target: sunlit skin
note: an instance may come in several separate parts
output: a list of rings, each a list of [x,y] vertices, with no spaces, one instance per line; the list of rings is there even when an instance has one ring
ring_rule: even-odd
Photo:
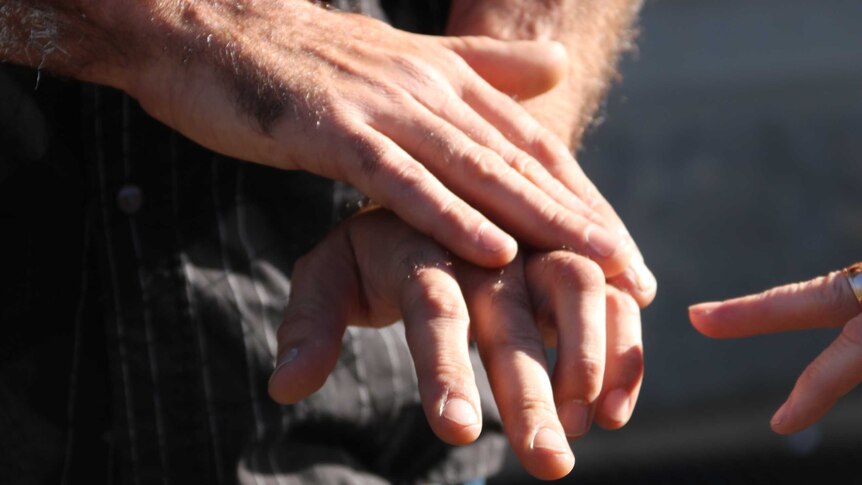
[[[607,285],[599,266],[588,259],[565,250],[519,256],[503,269],[484,269],[458,259],[428,238],[410,228],[386,210],[372,210],[350,219],[298,262],[293,277],[293,293],[278,334],[279,364],[269,384],[270,395],[280,403],[295,403],[318,390],[336,365],[346,325],[382,327],[403,319],[419,383],[420,396],[430,426],[441,439],[455,445],[475,441],[481,430],[481,409],[468,347],[471,340],[476,341],[511,445],[527,471],[541,479],[555,479],[569,474],[576,460],[566,440],[584,437],[593,421],[609,429],[619,428],[629,420],[639,393],[644,369],[639,308],[631,298]],[[553,373],[549,373],[543,348],[556,347],[558,357]]]
[[[690,318],[696,329],[708,336],[716,338],[738,338],[780,332],[819,328],[842,328],[841,333],[801,374],[788,398],[776,412],[770,423],[774,431],[781,434],[789,434],[800,431],[820,420],[838,400],[862,381],[862,307],[856,299],[843,272],[838,271],[809,281],[777,287],[761,293],[723,301],[698,304],[690,307]]]
[[[242,159],[286,169],[301,169],[351,183],[399,216],[376,231],[353,230],[355,250],[400,240],[406,252],[429,247],[459,268],[422,271],[414,306],[392,305],[404,290],[390,286],[375,303],[386,302],[389,313],[372,321],[378,326],[404,315],[413,335],[437,328],[431,345],[411,348],[423,379],[422,396],[432,428],[446,441],[463,444],[475,438],[481,423],[464,425],[464,411],[476,410],[475,389],[464,361],[467,331],[474,328],[512,444],[528,471],[541,478],[559,478],[570,471],[575,458],[560,436],[582,436],[593,422],[614,429],[628,420],[637,398],[643,366],[638,308],[654,299],[656,283],[624,225],[570,155],[606,88],[639,0],[454,1],[447,38],[409,34],[362,16],[325,10],[301,0],[184,1],[8,0],[0,11],[0,55],[5,60],[123,89],[155,117],[210,149]],[[328,306],[317,317],[334,323],[307,336],[330,344],[329,358],[305,363],[315,369],[311,384],[294,388],[274,377],[270,391],[281,401],[294,401],[324,379],[337,349],[331,337],[348,321]],[[351,288],[325,278],[302,277],[305,263],[297,270],[291,309],[313,307],[315,291],[324,291],[350,302]],[[345,250],[333,235],[304,260],[337,263]],[[279,356],[293,355],[300,366],[307,354],[290,345],[300,327],[284,325]],[[460,309],[453,325],[440,325],[431,295],[446,296],[447,310]],[[562,358],[552,379],[547,377],[541,345],[556,345]],[[380,276],[364,269],[353,281],[398,277],[398,269]],[[499,288],[518,288],[504,299],[487,298]],[[384,255],[371,252],[362,260],[383,263]],[[455,375],[441,361],[451,362],[466,373]],[[499,332],[487,323],[492,320],[506,323]],[[506,266],[502,285],[499,271],[481,268]],[[558,276],[570,284],[554,288]]]

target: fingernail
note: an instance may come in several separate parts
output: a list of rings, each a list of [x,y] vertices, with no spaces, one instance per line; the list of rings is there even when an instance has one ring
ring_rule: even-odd
[[[587,243],[593,251],[602,257],[609,257],[619,248],[623,240],[618,236],[612,234],[599,226],[594,225],[590,225],[586,230],[585,238]]]
[[[655,290],[657,286],[657,282],[655,277],[645,264],[645,263],[638,258],[632,261],[632,268],[634,272],[638,289],[643,293],[649,293]]]
[[[576,400],[572,400],[561,404],[558,408],[558,416],[568,438],[579,437],[585,435],[589,429],[590,425],[590,406],[582,401]]]
[[[722,302],[705,302],[690,306],[689,309],[690,312],[699,316],[707,316],[720,306]]]
[[[275,368],[272,373],[269,380],[271,381],[279,371],[282,368],[294,361],[298,355],[299,349],[295,347],[290,349],[281,356],[276,363]]]
[[[785,402],[777,411],[772,418],[770,423],[773,427],[781,425],[785,421],[788,410],[788,402]]]
[[[472,405],[465,400],[460,398],[451,398],[445,403],[440,416],[461,426],[471,426],[479,423],[478,415]]]
[[[478,240],[484,250],[494,253],[515,253],[517,250],[517,242],[511,237],[500,229],[486,221],[480,224]]]
[[[568,453],[570,450],[568,443],[562,435],[555,431],[549,428],[541,428],[534,436],[531,445],[531,449],[542,449],[556,453]]]
[[[622,389],[618,389],[611,392],[607,395],[603,404],[603,410],[605,415],[611,420],[617,423],[623,423],[627,422],[630,416],[630,405],[631,403],[629,393]]]

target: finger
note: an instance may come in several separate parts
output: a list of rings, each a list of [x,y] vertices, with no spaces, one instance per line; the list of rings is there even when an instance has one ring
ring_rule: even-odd
[[[464,194],[467,201],[527,243],[543,249],[571,248],[588,254],[598,262],[608,274],[623,271],[630,255],[630,249],[620,238],[582,216],[568,210],[514,170],[496,153],[478,144],[461,131],[432,113],[415,101],[410,107],[412,119],[418,120],[416,127],[402,123],[404,113],[381,113],[376,127],[406,149],[441,177],[441,181],[459,193]]]
[[[655,299],[657,292],[657,281],[653,274],[645,264],[643,257],[632,241],[632,244],[635,248],[635,252],[631,259],[630,264],[623,273],[608,279],[608,283],[631,296],[640,307],[644,308],[651,304]]]
[[[529,297],[524,284],[522,263],[517,258],[514,263],[501,270],[494,271],[459,267],[459,273],[474,323],[477,344],[512,448],[527,471],[538,478],[547,480],[561,478],[570,472],[574,464],[574,458],[557,415],[541,337],[533,320]]]
[[[325,382],[337,363],[346,324],[353,315],[351,302],[359,301],[357,293],[359,286],[353,257],[343,225],[331,234],[312,251],[297,262],[293,273],[291,297],[282,323],[277,332],[278,342],[276,368],[269,382],[268,391],[274,401],[284,404],[295,403],[316,392]]]
[[[432,242],[407,255],[402,266],[405,276],[400,299],[408,343],[416,368],[420,396],[427,419],[433,431],[444,441],[457,445],[470,443],[478,437],[481,430],[480,400],[469,355],[469,331],[470,321],[464,299],[450,266],[450,257]]]
[[[690,319],[695,328],[705,335],[716,338],[732,338],[809,328],[834,327],[842,324],[860,312],[860,307],[842,271],[836,271],[826,276],[803,282],[777,287],[761,293],[719,302],[704,303],[692,306],[689,310]]]
[[[365,223],[352,225],[349,235],[362,279],[362,292],[368,305],[367,311],[371,321],[386,321],[391,315],[391,309],[396,308],[404,321],[407,340],[416,369],[421,400],[430,426],[441,439],[452,444],[464,444],[474,441],[481,431],[481,409],[468,349],[469,318],[464,300],[452,270],[452,256],[433,241],[406,225],[388,211],[375,211],[363,215]]]
[[[629,420],[639,395],[644,373],[643,347],[641,327],[640,310],[637,304],[630,295],[609,287],[607,291],[607,332],[606,365],[602,391],[596,413],[596,422],[602,427],[608,429],[617,429],[625,425]]]
[[[862,315],[858,315],[847,323],[839,337],[807,367],[798,380],[788,399],[776,413],[771,422],[773,430],[782,434],[788,434],[800,431],[822,418],[832,407],[836,401],[862,382]]]
[[[588,259],[566,251],[557,251],[552,253],[532,256],[527,261],[527,275],[531,296],[540,320],[557,327],[557,359],[553,374],[554,395],[560,420],[569,438],[577,438],[587,433],[592,423],[596,400],[601,392],[605,370],[606,343],[605,328],[605,280],[601,269],[593,262]]]
[[[568,53],[561,43],[550,41],[501,41],[487,37],[466,36],[462,37],[435,37],[439,42],[451,49],[464,59],[468,65],[497,90],[519,99],[527,99],[546,92],[556,86],[566,75],[568,68]]]
[[[558,180],[551,175],[542,164],[513,144],[492,125],[461,100],[453,90],[448,90],[444,93],[427,91],[419,94],[416,99],[430,111],[437,116],[448,122],[478,144],[487,147],[496,153],[518,173],[538,187],[566,208],[587,217],[597,217],[590,208]]]
[[[479,115],[495,127],[517,147],[538,161],[554,179],[558,180],[586,205],[591,211],[591,219],[602,225],[609,231],[628,242],[632,247],[630,254],[641,255],[622,221],[607,201],[588,178],[574,158],[568,146],[550,131],[544,127],[517,102],[499,92],[478,76],[467,75],[461,96]],[[634,259],[630,270],[621,277],[631,282],[625,286],[642,306],[648,305],[654,297],[656,285],[654,276],[643,263],[643,256]]]
[[[351,158],[352,173],[345,175],[344,179],[353,181],[359,189],[370,196],[379,204],[395,212],[403,220],[423,233],[429,235],[462,258],[479,265],[491,267],[497,267],[510,262],[517,252],[517,243],[509,236],[481,214],[451,192],[423,166],[387,137],[367,127],[355,127],[352,138],[347,144],[351,149],[341,152],[342,156]]]

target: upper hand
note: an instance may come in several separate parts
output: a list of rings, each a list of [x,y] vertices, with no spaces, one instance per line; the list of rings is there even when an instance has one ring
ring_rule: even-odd
[[[558,41],[568,50],[569,60],[563,79],[551,89],[537,96],[518,100],[528,113],[562,140],[570,142],[575,150],[597,108],[599,100],[604,96],[622,40],[626,37],[625,18],[633,14],[624,15],[620,11],[631,11],[635,0],[606,0],[602,2],[537,2],[530,0],[453,0],[446,33],[455,36],[484,36],[505,40],[545,39]],[[593,210],[594,220],[613,233],[621,235],[633,250],[629,267],[622,273],[610,279],[611,284],[633,295],[643,308],[655,297],[656,283],[633,239],[620,218],[612,207],[582,171],[578,163],[563,163],[555,165],[545,165],[550,173]],[[597,31],[595,25],[603,25],[602,32]]]
[[[618,428],[628,421],[639,392],[643,369],[639,308],[631,296],[605,287],[604,275],[595,263],[566,250],[520,257],[501,270],[486,270],[461,261],[387,212],[377,210],[351,217],[297,264],[293,276],[293,292],[279,334],[279,364],[270,382],[270,395],[278,402],[293,404],[321,387],[338,360],[345,325],[384,326],[403,318],[408,342],[417,372],[420,395],[429,424],[440,438],[455,445],[474,441],[482,430],[479,397],[468,353],[469,341],[475,339],[512,447],[528,471],[539,478],[554,479],[568,474],[575,461],[565,437],[575,438],[584,435],[594,420],[606,428]],[[551,378],[543,347],[556,346],[558,358]]]
[[[485,266],[499,266],[512,260],[518,250],[514,239],[541,249],[571,248],[594,259],[609,277],[623,273],[634,251],[624,235],[609,226],[591,206],[590,187],[564,143],[543,127],[508,95],[529,97],[552,87],[566,71],[566,50],[553,42],[506,42],[477,37],[430,37],[403,32],[361,15],[328,11],[301,1],[249,3],[241,12],[227,5],[207,7],[207,2],[189,3],[180,19],[163,20],[168,46],[157,39],[154,54],[120,84],[153,115],[203,145],[228,155],[288,169],[304,169],[324,176],[347,181],[415,227],[468,261]],[[565,184],[555,178],[567,166]]]
[[[797,432],[813,424],[828,412],[838,399],[851,390],[862,381],[862,310],[853,293],[843,272],[838,271],[810,281],[778,287],[761,293],[720,302],[698,304],[690,307],[690,318],[696,329],[708,336],[716,338],[735,338],[786,331],[828,327],[844,327],[839,337],[828,347],[804,370],[786,401],[772,418],[771,424],[774,431],[785,434]]]

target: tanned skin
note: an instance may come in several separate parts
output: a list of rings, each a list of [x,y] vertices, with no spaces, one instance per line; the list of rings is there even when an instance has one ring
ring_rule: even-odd
[[[482,423],[466,345],[471,335],[477,339],[512,446],[529,472],[542,479],[562,478],[575,462],[564,437],[582,437],[594,419],[612,429],[628,421],[639,391],[643,365],[638,305],[647,305],[655,295],[655,282],[625,228],[571,156],[613,74],[617,55],[626,48],[639,2],[630,0],[454,1],[448,37],[425,37],[401,32],[366,17],[325,10],[301,0],[8,1],[0,9],[0,54],[3,60],[125,90],[155,117],[206,147],[232,156],[285,169],[302,169],[354,184],[399,216],[376,210],[351,219],[298,264],[288,316],[278,335],[280,363],[269,389],[279,402],[294,402],[320,387],[334,364],[345,324],[380,326],[404,317],[428,421],[442,440],[462,444],[476,439]],[[551,380],[541,347],[556,345],[560,358]],[[499,227],[533,250],[516,256],[516,243]],[[344,307],[314,303],[337,300]]]

